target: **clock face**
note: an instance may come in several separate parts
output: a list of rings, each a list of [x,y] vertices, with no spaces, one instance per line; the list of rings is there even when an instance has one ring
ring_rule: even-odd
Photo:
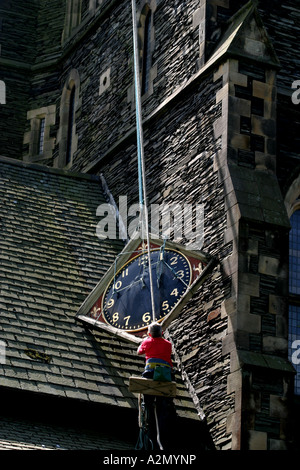
[[[150,283],[148,253],[143,253],[129,260],[116,274],[108,286],[102,298],[102,312],[104,320],[109,324],[117,328],[128,331],[137,331],[145,329],[153,320],[152,315]],[[182,254],[175,250],[166,249],[163,251],[155,249],[150,251],[155,311],[155,321],[161,321],[177,303],[187,289],[191,281],[191,275],[192,271],[191,266],[187,258]]]

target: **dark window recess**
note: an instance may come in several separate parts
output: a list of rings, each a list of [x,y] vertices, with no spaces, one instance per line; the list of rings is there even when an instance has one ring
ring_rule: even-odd
[[[66,164],[67,164],[71,161],[72,151],[72,145],[73,129],[75,110],[75,87],[73,87],[71,91],[70,98],[69,110],[68,125],[67,143],[66,154]]]
[[[274,369],[268,370],[264,368],[258,368],[255,370],[253,370],[252,379],[252,386],[254,390],[258,390],[260,391],[264,390],[264,393],[269,393],[267,392],[276,393],[279,395],[284,393],[284,381],[282,381],[282,377],[278,374],[274,374]]]
[[[264,116],[264,100],[260,98],[253,97],[251,101],[251,113],[260,116]]]
[[[252,92],[251,88],[247,87],[243,87],[239,85],[235,85],[235,96],[238,98],[249,100],[251,100],[252,96]]]
[[[258,271],[258,261],[259,257],[255,255],[251,255],[250,257],[249,266],[249,273],[256,274]]]
[[[275,276],[261,275],[260,286],[260,295],[263,294],[276,294],[276,289],[277,279]]]
[[[220,6],[218,6],[217,9],[217,24],[223,23],[229,20],[232,14],[230,10],[227,8]]]
[[[261,352],[262,348],[262,339],[260,335],[250,334],[249,337],[249,345],[250,351],[254,351]]]
[[[276,335],[276,315],[272,314],[266,314],[262,316],[261,330],[263,334],[264,333],[270,335]]]
[[[254,153],[254,151],[264,152],[265,150],[265,138],[262,136],[255,135],[251,135],[250,142],[251,149]]]
[[[296,350],[294,346],[294,341],[299,339],[300,335],[300,255],[300,211],[296,210],[292,215],[290,220],[292,229],[289,234],[289,319],[288,323],[289,329],[288,333],[289,359],[291,360],[292,355]],[[296,370],[294,386],[295,384],[295,394],[300,396],[300,364],[293,364]]]
[[[240,133],[243,134],[250,135],[251,133],[251,118],[243,116],[241,116],[240,119]]]
[[[279,419],[268,416],[268,415],[269,414],[261,412],[263,413],[257,413],[254,424],[255,428],[255,430],[266,433],[271,437],[269,438],[276,438],[278,439],[280,435],[280,428],[281,428]]]
[[[261,412],[269,413],[270,407],[270,394],[268,393],[261,393],[261,405],[260,403]]]
[[[250,168],[254,168],[255,166],[255,156],[254,152],[240,149],[238,149],[238,163],[240,166],[244,166]]]
[[[259,241],[260,248],[261,250],[261,245],[266,243],[266,241],[265,230],[258,227],[252,226],[254,227],[249,227],[249,238],[252,238]]]
[[[239,61],[239,72],[258,81],[266,82],[265,72],[265,68],[260,67],[256,64],[246,63],[242,61]]]
[[[41,118],[39,124],[39,130],[38,149],[38,155],[42,155],[44,150],[44,145],[45,127],[45,118]]]
[[[143,95],[148,91],[149,85],[149,77],[151,65],[151,11],[149,11],[147,15],[145,20],[144,35],[143,61],[142,64],[142,84],[141,91]]]
[[[268,312],[269,300],[269,296],[265,294],[261,294],[260,297],[256,298],[257,297],[251,297],[250,300],[250,313],[255,314],[262,315]]]

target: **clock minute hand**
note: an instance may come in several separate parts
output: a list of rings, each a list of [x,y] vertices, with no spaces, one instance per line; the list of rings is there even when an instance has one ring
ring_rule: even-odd
[[[177,279],[178,279],[187,287],[188,287],[188,283],[187,285],[183,280],[184,279],[181,279],[173,268],[169,265],[168,264],[165,260],[162,260],[165,265],[167,266]]]

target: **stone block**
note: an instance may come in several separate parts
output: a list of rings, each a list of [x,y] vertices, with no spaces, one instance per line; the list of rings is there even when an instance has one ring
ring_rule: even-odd
[[[228,125],[226,119],[225,119],[222,117],[218,119],[213,123],[214,134],[216,138],[221,136],[227,132]]]
[[[232,254],[224,259],[222,262],[223,272],[225,276],[230,276],[238,271],[238,255],[236,254]]]
[[[242,310],[239,310],[238,315],[238,329],[248,333],[252,333],[257,334],[261,332],[261,316],[259,315],[251,314],[246,312]]]
[[[258,170],[268,170],[274,173],[276,172],[276,156],[274,155],[270,155],[263,152],[256,151],[255,154],[255,168]]]
[[[241,134],[233,132],[230,141],[230,145],[234,148],[248,150],[250,146],[250,136]]]
[[[259,273],[269,275],[276,276],[278,273],[279,263],[279,259],[265,256],[260,256],[259,258],[259,262],[258,269]]]
[[[247,254],[250,255],[257,255],[258,253],[258,240],[253,240],[255,239],[248,238],[247,243]]]
[[[260,279],[259,275],[248,273],[242,273],[240,274],[239,287],[239,294],[245,294],[259,297],[260,293]]]
[[[227,382],[227,392],[228,394],[232,393],[241,388],[242,384],[242,375],[241,370],[238,370],[234,372],[230,374],[229,374]]]
[[[287,450],[287,446],[285,441],[284,440],[276,439],[270,439],[270,451],[277,450]]]
[[[227,227],[229,228],[237,224],[241,217],[240,206],[237,204],[236,204],[230,208],[231,209],[227,211]]]
[[[253,80],[253,96],[259,98],[263,99],[267,101],[274,102],[274,101],[276,97],[276,88],[265,83],[258,81]]]
[[[273,295],[270,295],[269,298],[269,312],[275,314],[281,315],[285,314],[287,305],[287,300],[285,297]]]
[[[267,119],[276,119],[276,103],[268,101],[264,101],[264,117]]]
[[[267,433],[265,432],[250,430],[249,433],[249,450],[267,450]]]
[[[263,352],[271,352],[275,354],[277,353],[280,354],[285,354],[287,350],[288,345],[287,343],[287,339],[278,337],[270,336],[267,336],[263,337]]]
[[[228,334],[230,334],[234,333],[237,329],[237,313],[230,315],[228,318],[227,326]]]
[[[224,62],[226,63],[220,65],[218,69],[214,74],[213,78],[214,82],[218,80],[220,78],[224,76],[225,77],[227,77],[229,72],[229,66],[228,62]]]
[[[273,137],[275,134],[275,121],[272,119],[266,119],[265,117],[253,115],[251,118],[251,129],[252,133],[256,135]]]
[[[225,355],[236,349],[236,345],[234,335],[233,333],[228,333],[227,336],[222,339],[222,355]]]
[[[223,301],[221,306],[222,314],[222,315],[227,315],[230,316],[235,313],[236,313],[236,299],[234,296]],[[223,314],[223,310],[225,313]]]
[[[246,75],[240,73],[235,71],[231,71],[230,74],[230,82],[235,85],[239,85],[245,87],[247,87],[248,83],[248,79]],[[234,96],[234,93],[233,94]]]
[[[270,415],[271,417],[275,417],[285,419],[288,417],[288,409],[286,399],[285,401],[282,397],[275,395],[270,395]]]
[[[206,10],[205,5],[200,6],[197,10],[193,13],[193,29],[194,29],[200,25],[205,19]]]
[[[226,84],[221,89],[217,91],[216,96],[216,103],[218,103],[223,100],[223,99],[228,97],[229,91],[229,86],[230,85]]]

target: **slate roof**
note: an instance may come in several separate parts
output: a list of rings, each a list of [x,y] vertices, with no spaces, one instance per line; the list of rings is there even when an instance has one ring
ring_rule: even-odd
[[[75,315],[82,302],[107,270],[123,247],[123,242],[116,240],[99,240],[95,235],[97,221],[96,212],[97,206],[106,200],[99,178],[88,175],[76,174],[0,157],[0,339],[5,345],[5,363],[0,365],[0,386],[15,389],[78,399],[126,408],[137,408],[137,399],[128,389],[128,376],[139,374],[143,369],[144,359],[136,355],[136,345],[102,331],[90,331],[76,321]],[[179,380],[179,396],[176,401],[178,416],[197,418],[197,414],[183,382]]]

